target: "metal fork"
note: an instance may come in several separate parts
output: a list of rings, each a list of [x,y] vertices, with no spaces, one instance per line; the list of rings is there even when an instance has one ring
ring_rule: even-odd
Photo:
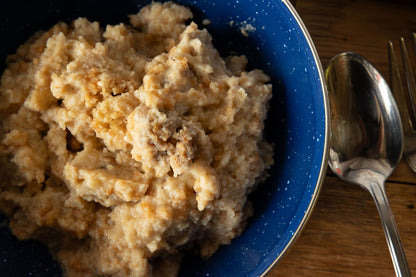
[[[389,40],[388,47],[389,65],[391,89],[398,105],[403,126],[404,138],[404,155],[410,168],[416,173],[416,86],[411,63],[407,50],[404,38],[400,37],[400,46],[404,73],[407,85],[406,84],[407,90],[405,90],[402,81],[398,64],[396,59],[396,55],[393,47],[393,43]],[[412,33],[413,41],[414,59],[416,63],[416,33]]]

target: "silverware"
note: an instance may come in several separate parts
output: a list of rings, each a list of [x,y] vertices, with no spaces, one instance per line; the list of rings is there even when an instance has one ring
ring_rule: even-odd
[[[402,157],[403,145],[403,132],[399,112],[390,90],[387,84],[379,73],[368,61],[358,54],[347,52],[336,55],[329,63],[326,69],[325,74],[327,80],[331,117],[331,131],[329,166],[343,180],[359,185],[368,191],[373,198],[377,207],[397,276],[411,276],[407,261],[396,224],[385,192],[385,181],[392,172]]]
[[[408,54],[406,45],[403,37],[400,37],[400,43],[401,53],[403,65],[403,69],[407,85],[406,84],[407,90],[404,89],[392,41],[388,42],[389,69],[390,73],[390,84],[399,109],[404,131],[404,155],[410,168],[416,172],[416,87],[411,62]],[[416,56],[416,34],[413,32],[413,42],[414,52]]]

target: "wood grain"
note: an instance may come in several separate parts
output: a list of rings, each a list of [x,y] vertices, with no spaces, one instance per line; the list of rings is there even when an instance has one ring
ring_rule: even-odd
[[[340,181],[328,170],[317,204],[309,221],[298,240],[286,256],[275,267],[267,276],[395,276],[387,245],[376,208],[369,194],[361,187]],[[360,1],[306,0],[296,0],[296,8],[312,37],[324,67],[331,57],[342,51],[354,51],[364,56],[373,63],[383,76],[388,80],[387,44],[390,39],[397,44],[400,36],[409,36],[411,32],[416,31],[416,1],[388,1],[364,0]],[[416,175],[403,160],[390,177],[386,187],[390,203],[397,223],[412,272],[416,275]]]
[[[271,272],[270,276],[394,276],[394,272],[387,246],[376,208],[369,194],[360,187],[355,185],[345,183],[332,176],[328,176],[325,181],[316,207],[303,233],[289,253]],[[416,272],[416,239],[416,215],[415,211],[416,193],[416,185],[397,185],[389,182],[386,187],[391,206],[395,216],[408,259],[412,271]]]

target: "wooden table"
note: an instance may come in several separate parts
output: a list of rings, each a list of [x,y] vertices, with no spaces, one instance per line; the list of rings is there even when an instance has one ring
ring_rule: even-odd
[[[283,276],[395,276],[387,245],[376,208],[369,194],[358,186],[342,182],[329,169],[316,206],[311,217],[301,235],[289,252],[268,275],[272,277]],[[368,0],[355,1],[339,0],[296,0],[296,8],[312,36],[324,67],[331,57],[342,51],[353,51],[359,53],[372,62],[385,78],[389,81],[387,42],[391,40],[398,45],[400,35],[410,40],[411,31],[416,31],[416,1]],[[385,187],[394,213],[411,270],[416,276],[416,174],[409,169],[406,163],[402,161],[390,178]]]

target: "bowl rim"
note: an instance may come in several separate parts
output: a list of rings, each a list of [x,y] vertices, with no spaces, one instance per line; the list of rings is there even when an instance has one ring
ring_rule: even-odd
[[[317,50],[310,34],[297,11],[290,1],[291,0],[279,0],[285,5],[296,21],[305,37],[312,54],[314,61],[316,65],[320,81],[320,86],[322,90],[322,94],[324,106],[325,124],[324,144],[321,164],[319,173],[314,192],[313,193],[308,207],[305,212],[305,214],[293,235],[280,253],[270,264],[260,276],[263,277],[267,274],[284,258],[300,236],[310,218],[319,196],[327,170],[328,164],[330,130],[330,123],[329,119],[330,111],[327,87],[323,67],[318,54]]]

